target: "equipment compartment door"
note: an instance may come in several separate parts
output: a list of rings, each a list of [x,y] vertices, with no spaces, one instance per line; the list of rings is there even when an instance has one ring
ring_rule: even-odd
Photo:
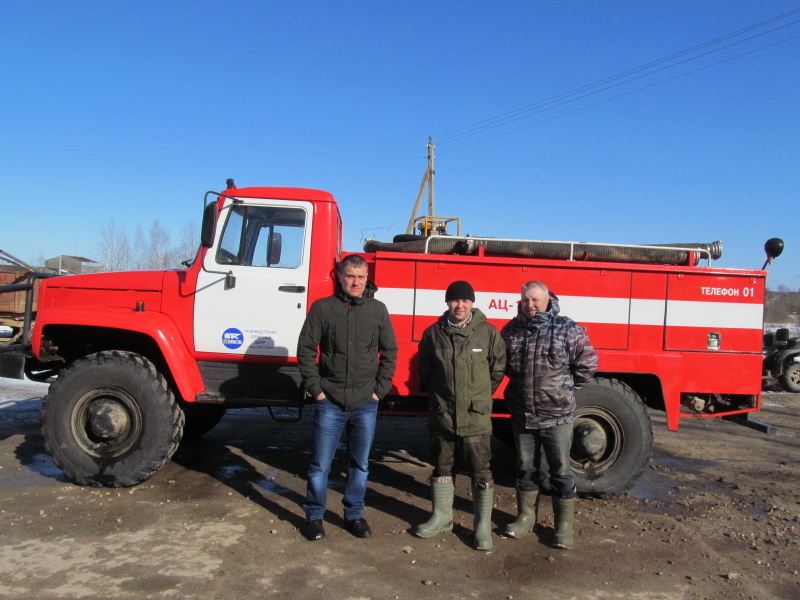
[[[247,199],[246,203],[227,200],[218,221],[215,246],[206,254],[197,282],[194,317],[195,351],[202,352],[287,357],[295,357],[297,341],[307,311],[309,268],[311,243],[310,236],[313,208],[312,203],[280,200]]]
[[[702,274],[671,274],[668,278],[665,345],[666,350],[710,351],[715,352],[761,352],[762,338],[764,293],[764,279],[746,276],[715,276]]]

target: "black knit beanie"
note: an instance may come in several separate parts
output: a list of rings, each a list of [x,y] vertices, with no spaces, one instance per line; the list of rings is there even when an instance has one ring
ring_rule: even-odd
[[[475,301],[475,296],[473,288],[467,281],[459,280],[451,283],[448,287],[446,291],[445,301],[457,300],[461,299],[466,300]]]

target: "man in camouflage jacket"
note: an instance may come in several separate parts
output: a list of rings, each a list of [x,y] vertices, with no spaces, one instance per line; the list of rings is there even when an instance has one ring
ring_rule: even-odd
[[[557,548],[571,548],[573,543],[572,534],[576,493],[570,462],[570,450],[572,442],[572,420],[576,405],[574,391],[591,381],[597,368],[598,358],[584,328],[565,316],[561,316],[557,297],[541,281],[530,281],[522,287],[518,315],[503,327],[501,334],[506,343],[507,355],[506,374],[510,379],[504,395],[510,406],[518,458],[516,487],[519,512],[518,519],[507,527],[506,536],[520,537],[531,531],[536,522],[540,476],[537,472],[543,452],[547,460],[556,526],[553,545]]]

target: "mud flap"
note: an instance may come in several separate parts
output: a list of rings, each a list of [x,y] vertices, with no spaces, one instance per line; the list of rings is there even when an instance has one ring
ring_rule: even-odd
[[[288,416],[280,415],[276,414],[273,410],[274,406],[267,406],[271,419],[277,422],[281,422],[290,423],[297,422],[302,419],[304,406],[301,404],[297,406],[288,406],[284,408],[297,408],[297,416]]]
[[[0,377],[16,379],[24,379],[24,373],[25,357],[21,354],[13,352],[0,354]]]
[[[777,427],[760,421],[752,420],[749,417],[749,413],[745,413],[743,414],[724,415],[721,418],[752,429],[759,431],[768,435],[777,435],[778,431]]]

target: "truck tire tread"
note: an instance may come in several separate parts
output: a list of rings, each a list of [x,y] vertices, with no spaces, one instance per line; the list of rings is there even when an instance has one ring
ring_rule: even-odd
[[[43,400],[41,415],[41,431],[45,441],[45,449],[52,456],[54,464],[77,484],[98,487],[129,487],[145,481],[158,471],[171,458],[178,446],[182,435],[184,416],[166,380],[149,360],[140,355],[125,351],[103,351],[81,358],[62,371]],[[91,394],[93,385],[111,389],[119,387],[132,404],[134,425],[141,430],[136,439],[131,438],[129,446],[120,456],[98,456],[82,442],[75,415],[81,410],[81,398]]]

